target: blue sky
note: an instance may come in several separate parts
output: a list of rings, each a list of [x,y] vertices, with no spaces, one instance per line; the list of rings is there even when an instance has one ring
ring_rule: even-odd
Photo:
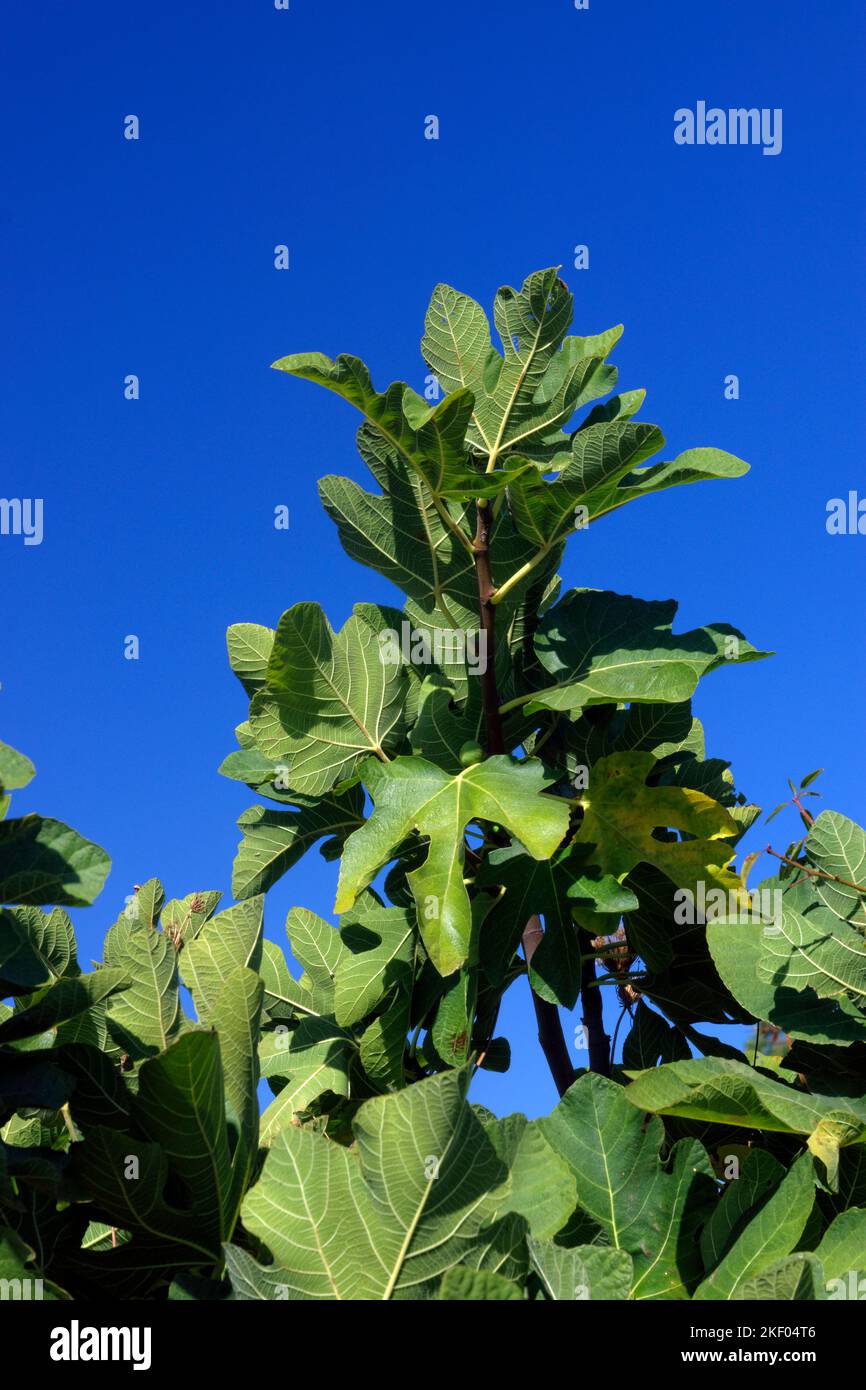
[[[627,508],[572,542],[564,572],[569,583],[679,601],[683,626],[728,620],[775,658],[708,677],[696,699],[711,754],[731,759],[740,786],[767,808],[784,798],[785,779],[824,764],[824,804],[865,819],[863,713],[866,536],[828,536],[826,502],[866,486],[856,431],[863,414],[863,84],[853,70],[865,36],[857,2],[592,0],[584,12],[567,0],[349,4],[293,0],[287,13],[266,0],[36,6],[16,0],[5,11],[2,298],[7,307],[0,440],[3,496],[44,498],[44,542],[0,535],[3,605],[0,737],[31,755],[40,775],[15,805],[61,817],[109,849],[114,867],[101,900],[76,917],[85,960],[136,883],[158,874],[171,895],[229,886],[237,818],[252,796],[215,773],[246,707],[225,659],[224,628],[235,620],[272,623],[300,598],[320,601],[336,627],[360,598],[394,601],[393,589],[346,558],[316,496],[316,478],[332,471],[363,479],[350,410],[332,396],[268,370],[272,359],[294,350],[353,351],[368,360],[376,382],[424,380],[418,342],[430,289],[444,279],[488,304],[500,283],[518,284],[532,269],[558,263],[576,296],[575,332],[589,334],[625,322],[616,357],[622,386],[649,389],[643,417],[662,425],[672,452],[703,443],[726,448],[753,463],[746,480],[677,490]],[[516,1058],[507,1077],[480,1077],[473,1094],[497,1110],[546,1111],[556,1097],[534,1040],[528,991],[516,985],[502,1015]],[[698,103],[783,109],[783,150],[676,145],[673,112]],[[296,903],[329,915],[336,871],[313,854],[268,896],[267,934],[282,942],[286,909]],[[140,375],[141,400],[123,400],[126,374]],[[796,833],[793,818],[771,828],[779,846]],[[274,270],[276,244],[289,245],[291,269]],[[290,507],[289,532],[273,529],[276,505]],[[139,635],[140,660],[124,660],[124,637]],[[122,138],[126,115],[140,117],[140,140]],[[573,269],[575,244],[589,246],[589,270]],[[725,400],[724,377],[739,375],[740,399]],[[440,118],[439,141],[422,136],[428,114]]]

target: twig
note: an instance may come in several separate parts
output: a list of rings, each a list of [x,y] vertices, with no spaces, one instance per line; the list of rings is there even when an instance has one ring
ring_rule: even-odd
[[[538,1040],[546,1059],[559,1095],[563,1096],[574,1082],[574,1070],[565,1041],[558,1007],[543,999],[532,988],[532,995],[538,1029]],[[534,953],[543,938],[543,930],[539,916],[534,914],[528,921],[522,936],[522,943],[528,970]]]
[[[582,966],[582,983],[581,988],[582,1020],[587,1033],[590,1071],[609,1077],[611,1073],[610,1056],[610,1040],[604,1030],[601,993],[596,977],[595,960],[585,959]]]
[[[74,1143],[79,1142],[80,1137],[73,1122],[68,1102],[61,1106],[61,1112],[65,1126],[72,1142]]]
[[[792,798],[792,802],[797,808],[805,824],[809,827],[814,824],[814,818],[803,806],[800,800],[800,792],[795,792]]]
[[[609,1060],[609,1064],[611,1072],[614,1064],[616,1045],[620,1027],[626,1014],[631,1012],[629,1004],[624,1004],[622,1008],[615,1027],[613,1036],[610,1047]]]
[[[480,499],[476,503],[476,531],[473,550],[478,587],[480,619],[486,646],[486,658],[484,670],[481,676],[482,694],[485,715],[487,755],[505,753],[505,747],[495,669],[495,612],[491,601],[494,590],[490,561],[490,532],[492,520],[487,502]]]
[[[798,861],[776,851],[769,844],[764,852],[796,868],[805,875],[830,880],[851,888],[860,893],[866,895],[866,886],[852,882],[825,870],[809,868]]]

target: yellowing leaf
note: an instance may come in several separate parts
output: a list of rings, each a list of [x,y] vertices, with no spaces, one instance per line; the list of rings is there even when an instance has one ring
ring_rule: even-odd
[[[594,764],[588,793],[582,798],[585,812],[576,841],[594,844],[593,858],[603,871],[621,879],[640,862],[653,865],[679,886],[695,891],[698,881],[712,879],[714,883],[736,890],[739,880],[725,868],[734,853],[729,838],[738,834],[738,826],[725,808],[701,792],[678,786],[646,786],[646,779],[656,762],[651,753],[613,753]],[[691,836],[686,840],[658,839],[652,832],[672,828]]]

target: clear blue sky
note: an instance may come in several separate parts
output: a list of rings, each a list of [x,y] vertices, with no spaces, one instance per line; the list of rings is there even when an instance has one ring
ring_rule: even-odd
[[[712,443],[752,461],[748,479],[673,491],[624,510],[571,543],[568,582],[680,602],[683,625],[729,620],[776,658],[708,677],[697,698],[711,754],[732,759],[740,786],[767,808],[784,798],[785,778],[825,764],[825,804],[864,820],[864,611],[866,536],[827,536],[826,501],[866,485],[863,457],[863,8],[856,0],[595,1],[578,13],[570,0],[337,3],[294,0],[286,13],[267,0],[153,0],[146,5],[9,1],[4,20],[2,294],[7,311],[2,378],[2,495],[44,498],[44,543],[0,536],[3,618],[0,736],[33,757],[40,775],[15,805],[62,817],[109,849],[114,867],[101,900],[76,918],[86,960],[135,883],[159,874],[171,896],[229,884],[238,815],[253,799],[215,773],[246,707],[225,659],[224,630],[232,620],[272,623],[298,599],[318,600],[338,626],[358,598],[394,600],[388,584],[348,560],[316,498],[316,477],[338,471],[363,479],[350,409],[329,395],[268,370],[274,357],[308,348],[365,356],[377,381],[424,381],[418,343],[429,290],[444,279],[488,303],[498,286],[557,262],[576,295],[575,332],[590,334],[623,320],[627,330],[616,355],[623,387],[648,387],[644,417],[663,426],[671,450]],[[783,108],[783,151],[674,144],[674,110],[697,104]],[[474,1095],[498,1109],[548,1110],[555,1094],[533,1039],[528,992],[518,984],[502,1018],[517,1054],[509,1076],[479,1079]],[[267,933],[278,941],[293,902],[329,914],[336,871],[313,853],[267,898]],[[590,246],[590,270],[572,269],[574,244]],[[141,400],[123,400],[126,374],[141,376]],[[273,269],[275,244],[290,246],[291,270]],[[274,531],[273,508],[289,505],[291,530]],[[126,114],[141,118],[139,142],[122,138]],[[123,638],[140,636],[140,661],[123,659]],[[441,139],[422,138],[426,115],[439,115]],[[740,400],[724,400],[726,374],[740,376]],[[771,827],[779,844],[796,832],[791,819]]]

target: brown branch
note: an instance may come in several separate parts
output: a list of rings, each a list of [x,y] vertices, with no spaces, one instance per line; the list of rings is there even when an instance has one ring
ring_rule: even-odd
[[[506,752],[496,675],[495,621],[496,611],[492,599],[495,592],[490,563],[490,535],[493,519],[489,504],[479,499],[476,503],[476,531],[473,547],[478,588],[481,629],[485,636],[485,665],[481,676],[486,735],[486,751],[489,756]],[[557,1007],[542,998],[532,989],[533,1002],[538,1026],[538,1038],[559,1095],[563,1095],[574,1081],[574,1072],[568,1052]],[[539,918],[534,916],[529,919],[522,940],[528,970],[532,954],[542,937],[543,931]]]
[[[783,862],[794,867],[807,876],[820,878],[838,883],[851,888],[866,895],[866,886],[846,880],[829,871],[810,868],[798,861],[776,851],[769,844],[764,851]]]
[[[611,1076],[610,1040],[604,1030],[601,992],[596,977],[595,958],[589,957],[583,959],[581,992],[582,1020],[587,1034],[589,1058],[589,1070],[604,1076]]]
[[[538,1029],[538,1038],[559,1095],[564,1095],[574,1081],[574,1070],[565,1041],[558,1009],[555,1005],[541,998],[533,988],[532,995]],[[523,948],[528,970],[533,955],[543,937],[543,930],[539,917],[534,914],[527,923],[522,936]]]
[[[495,609],[491,601],[495,589],[492,580],[489,545],[492,516],[488,504],[479,499],[476,503],[477,523],[473,547],[479,597],[479,612],[485,647],[483,655],[484,665],[481,677],[483,702],[485,715],[487,755],[505,753],[505,747],[495,669]]]
[[[631,1004],[625,1003],[622,1007],[615,1026],[609,1052],[609,1066],[612,1072],[615,1055],[617,1042],[620,1028],[627,1012],[631,1018]]]

